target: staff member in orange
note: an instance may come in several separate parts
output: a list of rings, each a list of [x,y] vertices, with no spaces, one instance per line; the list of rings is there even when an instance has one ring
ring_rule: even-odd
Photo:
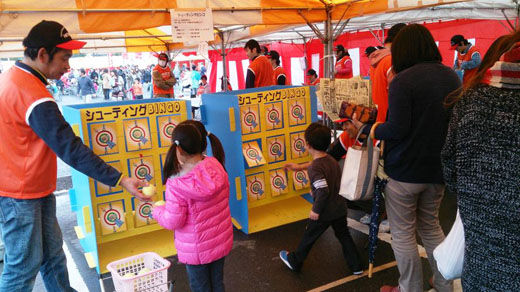
[[[165,97],[166,98],[173,98],[174,96],[173,86],[176,84],[176,80],[169,66],[168,67],[169,60],[169,56],[165,53],[160,53],[158,57],[158,64],[154,68],[152,72],[153,86],[154,97],[157,98]]]
[[[256,40],[252,39],[245,44],[244,49],[248,58],[251,62],[248,68],[246,78],[246,84],[245,88],[255,88],[274,85],[273,80],[273,68],[270,62],[267,57],[261,54],[260,46]]]
[[[349,54],[342,45],[337,45],[335,49],[336,53],[336,57],[335,74],[335,78],[338,79],[346,79],[351,78],[353,77],[352,62],[352,61]]]
[[[319,84],[319,79],[317,73],[314,69],[309,69],[306,74],[308,78],[308,85],[315,86]]]
[[[268,54],[269,58],[270,56],[270,61],[273,68],[273,81],[274,85],[289,85],[287,81],[287,77],[286,76],[285,71],[280,65],[280,56],[278,52],[273,50],[271,50]]]
[[[37,273],[41,273],[47,291],[75,291],[70,287],[63,245],[62,235],[56,216],[56,199],[53,193],[56,189],[57,167],[56,155],[77,170],[108,186],[120,185],[134,196],[145,198],[138,188],[145,185],[135,178],[128,178],[93,153],[74,133],[70,126],[64,119],[54,99],[46,89],[47,79],[58,79],[70,69],[69,62],[72,52],[84,46],[86,42],[74,41],[62,24],[52,21],[43,21],[33,27],[23,42],[25,48],[23,61],[19,61],[11,68],[0,76],[0,137],[0,168],[0,228],[5,247],[4,265],[0,282],[0,291],[32,291]]]
[[[462,75],[463,86],[466,85],[475,74],[479,67],[481,63],[481,56],[478,48],[474,46],[470,43],[461,35],[454,35],[451,39],[451,49],[457,51],[458,55],[454,63],[453,69],[458,73],[459,77]]]

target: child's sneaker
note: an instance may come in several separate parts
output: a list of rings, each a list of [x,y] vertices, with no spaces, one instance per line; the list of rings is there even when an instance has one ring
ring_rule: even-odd
[[[390,232],[390,229],[389,222],[386,218],[386,220],[384,220],[380,223],[379,228],[379,232],[382,233],[386,233]]]
[[[365,214],[364,216],[360,218],[359,222],[366,225],[369,225],[371,220],[371,215],[369,214]]]
[[[290,269],[294,271],[294,269],[289,262],[288,257],[288,252],[285,250],[283,250],[279,252],[279,256],[283,262],[284,262],[286,266],[290,268]]]
[[[353,275],[362,275],[364,271],[362,270],[357,271],[353,272]]]

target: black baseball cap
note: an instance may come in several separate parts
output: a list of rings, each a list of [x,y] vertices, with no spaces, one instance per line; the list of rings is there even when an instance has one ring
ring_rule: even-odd
[[[68,32],[64,26],[57,22],[53,21],[49,21],[43,20],[32,28],[27,36],[23,39],[23,46],[29,48],[42,48],[40,47],[49,48],[56,47],[69,50],[76,50],[81,48],[87,43],[82,41],[73,40]]]
[[[453,50],[456,49],[459,45],[459,44],[465,40],[464,36],[460,35],[455,35],[451,38],[450,42],[452,51]]]
[[[341,51],[345,52],[345,49],[343,45],[337,45],[334,49],[334,51]]]
[[[365,51],[365,55],[368,56],[375,51],[379,49],[378,48],[373,46],[370,46],[366,48]]]
[[[267,55],[272,59],[277,60],[279,60],[280,56],[278,52],[273,50],[272,50],[270,51],[269,51]]]

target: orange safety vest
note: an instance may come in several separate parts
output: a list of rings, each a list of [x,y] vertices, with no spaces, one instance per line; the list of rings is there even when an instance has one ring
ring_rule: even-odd
[[[377,105],[378,113],[376,119],[377,122],[385,122],[388,108],[388,92],[389,82],[388,78],[392,68],[392,62],[391,55],[387,55],[379,62],[373,72],[372,87],[372,97],[373,103]]]
[[[168,80],[172,77],[172,73],[170,68],[167,66],[164,68],[159,65],[156,65],[153,70],[154,71],[158,71],[164,80]],[[155,83],[153,85],[153,89],[154,95],[158,95],[169,94],[173,97],[173,86],[171,89],[165,90],[158,87],[157,87]]]
[[[54,100],[43,82],[29,71],[16,65],[0,76],[0,137],[0,166],[0,196],[22,199],[34,199],[44,197],[50,194],[56,189],[57,167],[56,155],[47,145],[33,130],[29,124],[29,118],[33,109],[41,103]]]
[[[287,75],[286,76],[285,71],[282,67],[278,66],[274,69],[273,74],[273,83],[274,85],[278,85],[278,77],[281,75],[285,76],[285,84],[282,85],[289,85]]]
[[[474,47],[476,46],[471,46],[468,51],[464,54],[460,54],[459,56],[459,60],[461,63],[464,62],[471,61],[473,54],[478,53],[480,53],[478,48]],[[463,81],[463,85],[467,84],[476,73],[479,67],[478,65],[477,67],[468,70],[464,70]]]
[[[337,61],[335,67],[338,72],[335,76],[336,79],[346,79],[351,78],[353,77],[352,62],[351,58],[348,56],[344,56],[344,57]],[[343,69],[347,69],[350,68],[350,72],[344,73],[339,73],[339,70]]]
[[[254,73],[255,77],[255,88],[274,85],[273,80],[273,69],[271,64],[265,55],[260,55],[253,60],[250,64],[248,68],[250,70]]]

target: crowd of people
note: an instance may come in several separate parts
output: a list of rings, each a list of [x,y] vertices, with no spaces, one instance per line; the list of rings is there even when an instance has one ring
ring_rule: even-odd
[[[390,29],[384,46],[365,50],[372,66],[373,101],[379,107],[376,122],[364,126],[355,116],[348,122],[345,136],[340,142],[344,154],[354,142],[349,138],[358,131],[384,143],[384,170],[390,179],[384,191],[386,209],[392,235],[392,246],[400,275],[397,287],[381,286],[381,292],[423,292],[423,272],[417,246],[416,233],[421,237],[433,273],[432,284],[437,291],[453,291],[453,283],[443,278],[432,255],[433,249],[445,239],[439,224],[439,209],[446,185],[456,195],[465,233],[465,248],[462,286],[465,291],[520,291],[520,253],[516,245],[520,240],[520,184],[517,178],[520,171],[520,31],[498,38],[480,61],[480,53],[463,38],[454,35],[451,45],[461,53],[453,69],[443,65],[440,53],[430,32],[420,24],[397,24]],[[64,119],[53,99],[48,98],[47,79],[61,80],[62,74],[70,69],[68,58],[86,43],[73,40],[60,23],[43,20],[32,29],[24,40],[24,59],[0,76],[0,134],[11,139],[0,139],[0,163],[6,167],[0,169],[0,227],[5,246],[4,266],[0,283],[0,291],[31,291],[37,274],[41,272],[46,288],[52,291],[71,291],[61,233],[56,217],[56,202],[53,192],[56,186],[56,156],[83,173],[109,186],[120,185],[132,195],[144,201],[151,200],[138,189],[147,184],[123,174],[105,162],[84,145]],[[192,291],[224,291],[224,260],[232,250],[233,231],[229,207],[229,179],[226,171],[224,149],[218,137],[207,131],[201,122],[188,119],[175,127],[163,169],[167,202],[153,207],[153,216],[161,226],[175,231],[175,244],[180,262],[185,264]],[[295,272],[300,270],[310,249],[328,227],[332,227],[343,249],[345,260],[353,274],[362,274],[365,269],[347,227],[347,201],[338,194],[341,171],[334,155],[330,151],[330,129],[320,123],[311,123],[303,135],[313,161],[304,165],[286,164],[289,169],[307,168],[314,201],[303,237],[295,251],[281,251],[279,255],[285,265]],[[150,80],[137,68],[82,70],[76,76],[80,95],[87,94],[101,85],[104,93],[127,90],[144,80],[163,90],[159,95],[173,95],[173,87],[178,79],[167,65],[168,57],[159,55],[157,65],[149,68]],[[288,82],[279,68],[279,54],[263,49],[252,39],[244,47],[250,61],[245,87],[259,87]],[[335,74],[343,79],[352,76],[351,61],[344,47],[338,44]],[[207,84],[206,75],[190,74],[191,85]],[[309,69],[308,74],[315,83],[318,75]],[[204,155],[210,140],[212,157]],[[459,76],[454,69],[464,71]]]

